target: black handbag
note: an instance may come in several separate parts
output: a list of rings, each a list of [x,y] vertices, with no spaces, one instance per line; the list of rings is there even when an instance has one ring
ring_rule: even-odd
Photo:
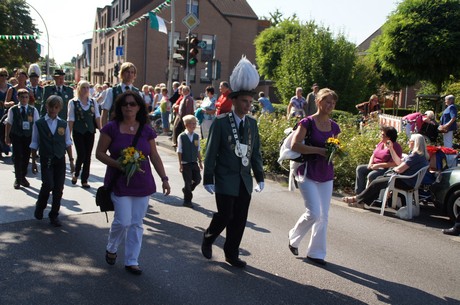
[[[112,189],[115,183],[119,177],[121,173],[120,171],[117,171],[111,180],[108,186],[103,185],[98,188],[96,194],[95,198],[97,207],[99,206],[101,212],[106,212],[107,223],[108,219],[107,211],[114,211],[114,205],[111,196]],[[140,136],[143,126],[139,126],[135,136],[132,143],[132,146],[135,147]]]

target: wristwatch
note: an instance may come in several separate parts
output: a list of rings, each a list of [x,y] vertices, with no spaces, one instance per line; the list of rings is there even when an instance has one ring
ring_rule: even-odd
[[[169,180],[168,176],[165,176],[160,179],[164,182],[169,181]]]

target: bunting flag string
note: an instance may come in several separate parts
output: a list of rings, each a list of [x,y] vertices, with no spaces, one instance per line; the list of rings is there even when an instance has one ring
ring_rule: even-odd
[[[40,36],[35,34],[31,35],[6,35],[0,34],[0,40],[36,40],[40,38]]]
[[[119,29],[124,29],[132,27],[137,25],[141,21],[149,18],[149,12],[145,14],[128,23],[112,27],[104,28],[100,28],[93,31],[96,32],[104,32],[115,31]],[[162,3],[152,10],[150,12],[157,14],[159,13],[166,8],[170,7],[170,4],[171,0],[167,0]]]

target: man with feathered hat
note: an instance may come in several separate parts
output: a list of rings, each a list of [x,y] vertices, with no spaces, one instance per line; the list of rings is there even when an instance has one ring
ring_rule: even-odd
[[[206,151],[203,180],[204,187],[211,194],[215,193],[217,209],[208,228],[204,233],[201,250],[204,257],[208,259],[212,258],[212,244],[222,231],[226,228],[226,239],[224,247],[225,259],[230,265],[241,268],[245,267],[247,263],[239,258],[239,247],[245,228],[253,185],[251,168],[257,183],[256,191],[261,192],[264,187],[264,177],[257,120],[247,115],[251,108],[253,97],[256,93],[254,90],[259,82],[259,76],[255,68],[244,56],[234,69],[229,81],[233,91],[229,96],[233,105],[233,111],[217,116],[210,128]]]

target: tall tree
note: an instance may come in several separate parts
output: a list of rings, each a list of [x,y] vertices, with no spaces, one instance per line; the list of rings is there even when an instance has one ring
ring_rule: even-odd
[[[460,0],[405,0],[399,4],[396,10],[389,18],[382,29],[382,35],[372,47],[371,52],[385,73],[403,81],[428,80],[436,85],[439,94],[442,89],[442,83],[452,75],[458,75],[460,71],[460,57],[457,52],[460,48]]]
[[[7,35],[30,35],[39,33],[33,22],[29,12],[27,4],[24,0],[2,0],[0,3],[0,34]],[[10,69],[17,67],[24,67],[29,63],[36,62],[39,57],[37,50],[37,43],[33,40],[25,40],[15,39],[1,40],[0,38],[0,67],[6,67]]]
[[[377,79],[371,65],[363,60],[358,60],[353,43],[347,41],[342,34],[335,35],[326,28],[317,25],[313,22],[301,23],[296,20],[285,20],[277,26],[269,28],[262,32],[256,39],[256,59],[260,74],[274,80],[278,95],[285,104],[294,95],[296,86],[300,86],[306,89],[310,87],[313,82],[319,83],[321,87],[328,87],[337,91],[341,101],[337,106],[338,109],[347,110],[354,110],[354,105],[368,97],[370,93],[375,92]]]

